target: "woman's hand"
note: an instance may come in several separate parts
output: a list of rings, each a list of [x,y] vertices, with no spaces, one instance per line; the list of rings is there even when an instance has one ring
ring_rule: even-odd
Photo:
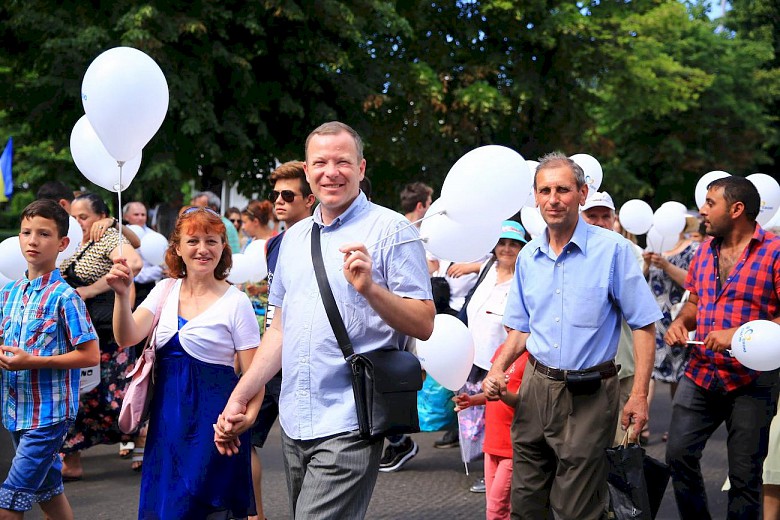
[[[655,253],[644,253],[643,257],[648,265],[652,265],[665,271],[670,263],[668,259],[659,254]]]
[[[105,278],[109,286],[118,295],[122,296],[129,293],[129,288],[133,281],[133,276],[125,258],[119,258],[114,259],[114,264],[111,269],[107,274]]]
[[[96,242],[100,240],[104,235],[106,230],[114,226],[115,221],[112,217],[107,217],[94,222],[90,229],[89,236],[90,241]]]

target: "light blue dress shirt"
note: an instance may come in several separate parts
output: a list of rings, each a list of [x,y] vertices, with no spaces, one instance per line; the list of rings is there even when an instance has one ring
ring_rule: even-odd
[[[326,272],[338,307],[355,351],[361,353],[392,345],[402,348],[407,338],[389,327],[377,314],[368,303],[346,280],[342,270],[344,255],[337,249],[347,242],[360,242],[368,246],[397,229],[405,228],[369,250],[373,264],[373,280],[398,296],[422,300],[431,299],[431,286],[422,242],[417,241],[384,249],[388,245],[418,238],[418,230],[399,214],[370,202],[361,194],[342,215],[325,227],[322,222],[320,206],[315,211],[314,216],[303,220],[288,229],[282,243],[269,299],[271,305],[282,307],[283,327],[282,366],[283,376],[279,407],[281,427],[291,439],[310,440],[359,429],[349,369],[327,318],[316,281],[311,256],[311,236],[313,221],[321,226],[321,245]]]
[[[580,219],[570,241],[556,258],[550,247],[547,232],[528,243],[518,255],[515,273],[505,311],[504,324],[513,329],[531,333],[526,348],[539,362],[550,367],[569,370],[586,369],[615,358],[620,335],[621,315],[634,330],[653,323],[662,317],[636,260],[631,243],[615,232],[590,225]]]

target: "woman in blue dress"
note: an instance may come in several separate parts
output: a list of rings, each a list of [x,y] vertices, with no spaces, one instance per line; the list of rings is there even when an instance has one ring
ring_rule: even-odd
[[[235,358],[242,370],[249,366],[261,338],[252,306],[246,295],[225,281],[231,266],[231,251],[227,244],[226,229],[218,214],[206,208],[190,207],[181,213],[170,240],[166,261],[172,280],[165,280],[158,284],[131,315],[129,288],[132,281],[131,273],[122,259],[117,260],[106,280],[117,294],[114,312],[114,332],[119,345],[134,345],[152,333],[157,350],[155,367],[156,375],[145,454],[138,519],[162,520],[245,518],[255,513],[250,468],[250,439],[242,439],[238,457],[221,457],[214,446],[212,421],[222,410],[238,380],[234,370]],[[158,327],[152,331],[154,313],[162,304]],[[249,403],[259,408],[263,395]]]

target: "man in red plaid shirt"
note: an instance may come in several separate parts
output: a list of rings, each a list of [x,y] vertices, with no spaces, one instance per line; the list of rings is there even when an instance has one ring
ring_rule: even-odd
[[[667,454],[680,518],[701,520],[710,518],[699,461],[704,447],[711,434],[725,421],[728,433],[727,443],[731,488],[729,492],[728,518],[759,518],[763,460],[767,455],[769,425],[776,411],[778,371],[759,372],[746,368],[728,353],[734,333],[743,323],[759,319],[780,321],[780,255],[780,238],[762,229],[755,220],[760,208],[760,197],[754,185],[745,178],[730,176],[709,184],[704,206],[700,209],[710,240],[702,244],[693,259],[685,282],[690,298],[668,330],[664,340],[671,345],[687,343],[689,330],[696,329],[696,340],[704,343],[691,345],[688,363],[674,399]]]

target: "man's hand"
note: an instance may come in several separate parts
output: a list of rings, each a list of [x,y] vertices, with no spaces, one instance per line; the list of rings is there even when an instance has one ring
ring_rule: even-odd
[[[2,353],[0,356],[0,368],[12,371],[24,370],[34,368],[34,366],[31,362],[35,356],[17,347],[1,346]],[[7,356],[7,353],[11,353],[13,356]]]
[[[629,425],[633,425],[634,439],[641,432],[648,421],[649,417],[649,408],[646,396],[631,394],[622,412],[621,423],[623,430],[628,429]]]
[[[664,337],[665,343],[670,346],[679,345],[685,345],[689,339],[689,330],[684,325],[681,320],[675,320],[670,325]]]
[[[710,331],[704,340],[704,348],[711,350],[714,352],[723,352],[728,349],[730,349],[733,336],[738,328],[736,328],[722,330]]]
[[[500,399],[500,397],[506,393],[506,375],[501,371],[494,371],[492,368],[488,375],[482,382],[483,391],[487,400],[495,401]]]
[[[364,244],[358,243],[348,243],[339,248],[340,252],[344,253],[344,261],[343,270],[346,280],[361,294],[365,294],[374,282],[371,275],[372,267],[372,261]]]

